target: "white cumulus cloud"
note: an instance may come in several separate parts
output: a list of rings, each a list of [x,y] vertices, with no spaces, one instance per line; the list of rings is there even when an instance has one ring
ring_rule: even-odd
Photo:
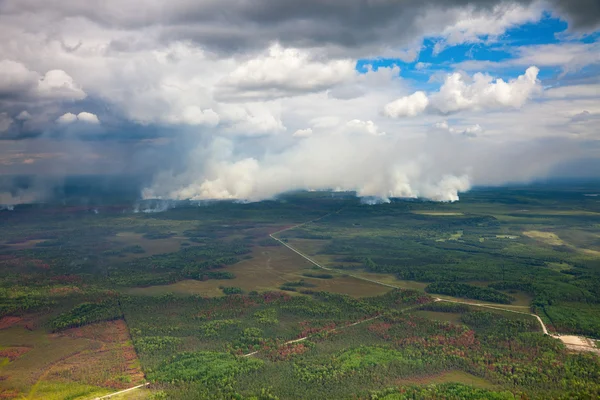
[[[403,97],[387,104],[384,109],[384,114],[389,117],[395,118],[406,117],[413,117],[423,112],[429,104],[429,100],[425,92],[418,91],[411,95]]]
[[[39,81],[37,92],[40,97],[47,98],[71,100],[81,100],[86,98],[86,94],[74,81],[72,77],[62,70],[51,70],[46,73]]]
[[[365,121],[355,119],[346,123],[346,127],[352,132],[365,133],[374,136],[382,136],[387,133],[380,131],[377,125],[371,120]]]
[[[62,115],[56,120],[57,123],[62,124],[69,124],[74,122],[77,121],[77,115],[74,114],[69,112]]]
[[[477,110],[504,107],[518,108],[524,105],[534,93],[541,90],[541,86],[537,76],[540,70],[533,65],[527,69],[525,73],[517,78],[507,82],[502,79],[495,79],[488,74],[476,73],[471,79],[463,74],[457,72],[448,75],[440,90],[430,96],[431,107],[443,113],[448,113],[466,110]]]
[[[81,112],[76,115],[72,113],[68,112],[60,116],[56,121],[57,123],[65,125],[73,123],[79,121],[86,123],[93,124],[99,124],[100,122],[98,118],[95,114],[87,112]]]
[[[272,45],[266,54],[242,63],[217,84],[216,98],[224,101],[257,100],[264,100],[291,96],[325,90],[351,79],[357,75],[354,67],[356,63],[349,59],[335,60],[318,60],[312,59],[310,53],[304,50],[292,48],[284,48],[279,45]]]
[[[100,122],[98,118],[95,114],[87,112],[81,112],[77,115],[77,119],[84,122],[94,124],[99,124]]]
[[[387,104],[384,109],[384,115],[394,118],[405,117],[413,117],[427,110],[439,112],[445,114],[468,110],[478,110],[504,108],[521,108],[534,94],[542,92],[541,83],[537,78],[539,70],[536,66],[530,66],[524,74],[507,82],[500,78],[496,79],[487,74],[477,73],[471,77],[463,73],[455,72],[447,75],[443,84],[439,90],[427,96],[424,92],[420,91]]]

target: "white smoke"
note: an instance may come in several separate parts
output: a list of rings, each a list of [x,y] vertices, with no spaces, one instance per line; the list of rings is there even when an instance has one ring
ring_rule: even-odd
[[[308,137],[282,152],[252,157],[236,157],[234,142],[223,138],[215,139],[209,147],[202,147],[193,153],[189,170],[182,174],[164,174],[157,178],[154,185],[143,192],[145,199],[159,198],[183,200],[238,199],[253,201],[271,198],[280,193],[297,189],[355,191],[359,197],[375,197],[381,199],[398,198],[424,198],[440,201],[458,201],[460,192],[468,191],[471,185],[467,167],[460,163],[442,163],[449,157],[444,147],[432,147],[425,152],[429,138],[410,140],[384,136],[332,134]]]
[[[176,202],[167,200],[154,199],[146,201],[140,202],[135,204],[133,209],[133,213],[137,214],[138,213],[154,213],[163,212],[176,207]]]
[[[16,192],[0,192],[0,205],[1,209],[13,210],[15,205],[25,204],[29,204],[34,203],[45,198],[44,194],[38,191],[34,190],[19,190]]]

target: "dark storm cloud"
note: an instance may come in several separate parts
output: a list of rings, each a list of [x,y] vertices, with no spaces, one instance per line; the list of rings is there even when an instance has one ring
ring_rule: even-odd
[[[131,29],[160,26],[163,40],[189,39],[219,52],[229,52],[252,48],[260,48],[275,40],[287,45],[306,47],[338,47],[344,49],[352,49],[376,46],[385,42],[387,46],[405,45],[432,28],[438,28],[448,23],[443,11],[466,6],[487,10],[502,3],[528,5],[532,0],[508,2],[501,0],[429,0],[425,1],[399,0],[212,0],[203,1],[179,0],[167,2],[157,0],[133,1],[108,0],[93,4],[76,0],[4,0],[0,5],[0,14],[46,13],[50,18],[82,16],[108,27]],[[600,0],[554,0],[550,2],[558,13],[572,22],[574,29],[586,29],[598,26],[600,19]],[[426,21],[421,18],[433,9],[437,16]],[[120,49],[128,47],[121,44]]]
[[[590,30],[600,27],[600,0],[554,0],[553,3],[561,15],[565,15],[571,24],[572,28],[577,29]]]

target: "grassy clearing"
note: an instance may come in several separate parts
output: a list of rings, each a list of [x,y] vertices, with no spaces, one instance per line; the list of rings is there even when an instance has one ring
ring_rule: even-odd
[[[0,331],[0,343],[7,347],[18,346],[23,346],[31,348],[26,357],[19,358],[5,366],[0,372],[4,379],[0,379],[0,389],[13,389],[23,393],[28,393],[40,378],[62,359],[66,359],[84,351],[99,347],[94,343],[82,338],[71,338],[55,335],[50,335],[43,331],[38,330],[33,332],[26,330],[22,327],[12,327]]]
[[[160,393],[159,395],[160,390],[151,389],[146,387],[142,387],[119,395],[114,396],[109,399],[114,400],[160,400]]]
[[[526,231],[522,233],[528,237],[539,241],[545,244],[553,246],[565,246],[593,258],[600,258],[600,251],[595,249],[585,248],[576,246],[572,244],[566,242],[555,233],[538,231]],[[570,239],[575,240],[579,239],[581,237],[572,233],[570,235]],[[586,245],[585,240],[582,244],[582,245]],[[595,246],[599,246],[596,243]]]
[[[573,267],[572,265],[564,262],[548,262],[547,265],[551,270],[559,272],[571,270]]]
[[[451,383],[461,383],[482,389],[496,389],[498,386],[487,380],[460,370],[456,370],[454,371],[448,371],[430,376],[426,376],[415,378],[407,378],[401,379],[396,382],[396,385],[400,386],[411,385],[425,385]]]
[[[174,293],[186,295],[195,294],[211,297],[222,296],[222,291],[219,286],[236,286],[247,292],[255,290],[260,291],[277,290],[286,283],[304,279],[314,285],[313,290],[320,291],[326,291],[360,297],[379,295],[387,292],[391,289],[370,282],[366,282],[336,273],[332,279],[309,278],[302,274],[309,272],[322,272],[311,269],[314,265],[283,246],[263,247],[253,247],[252,258],[222,269],[234,274],[236,278],[225,281],[217,280],[200,281],[190,280],[182,281],[169,285],[125,289],[125,293],[137,295],[157,295],[169,293]]]
[[[560,246],[566,243],[561,239],[554,233],[550,232],[534,231],[524,231],[522,234],[530,238],[538,240],[546,244],[553,246]]]
[[[67,399],[72,400],[85,400],[94,398],[111,393],[111,391],[104,388],[70,382],[69,383],[41,381],[27,394],[27,400],[63,400]]]
[[[448,322],[459,324],[461,323],[460,316],[461,318],[461,314],[457,313],[440,312],[434,311],[416,311],[411,313],[412,314],[425,318],[437,321]]]
[[[132,232],[121,232],[116,234],[114,238],[117,242],[125,247],[139,245],[144,249],[145,253],[133,254],[127,254],[126,258],[137,258],[155,255],[175,252],[179,250],[181,246],[181,243],[185,242],[187,238],[177,236],[161,239],[151,239],[145,238],[143,234]]]

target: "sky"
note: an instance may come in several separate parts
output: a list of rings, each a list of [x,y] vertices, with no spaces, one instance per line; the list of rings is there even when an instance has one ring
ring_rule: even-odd
[[[555,177],[600,177],[600,0],[479,0],[197,0],[107,0],[93,4],[74,0],[0,0],[0,175],[33,175],[38,183],[71,175],[103,174],[144,177],[139,197],[170,199],[223,199],[262,200],[290,190],[353,190],[360,196],[423,198],[451,202],[474,186],[527,182]],[[40,200],[43,190],[0,189],[0,204],[15,204]]]

